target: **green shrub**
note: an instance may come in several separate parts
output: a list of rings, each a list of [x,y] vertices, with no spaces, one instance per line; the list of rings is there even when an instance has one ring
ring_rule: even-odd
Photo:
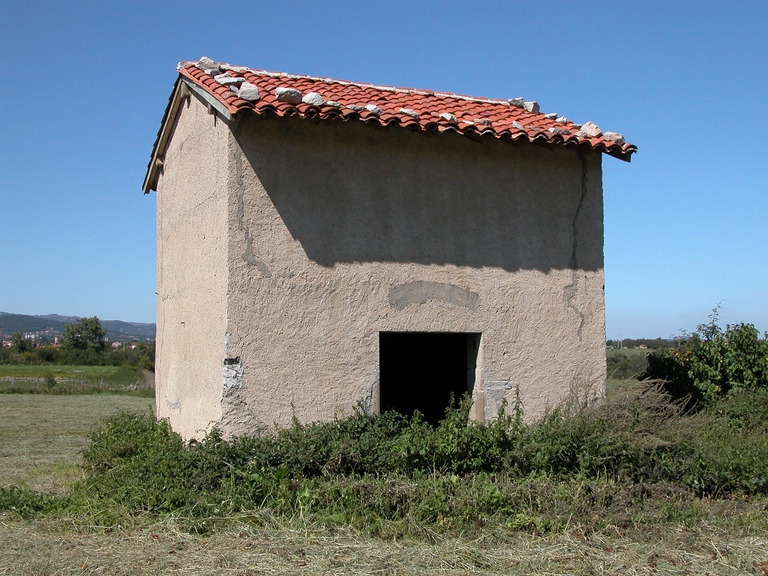
[[[30,517],[41,512],[49,512],[56,508],[58,503],[56,498],[52,496],[37,493],[25,487],[9,486],[11,487],[0,487],[0,510],[6,511],[24,518]]]
[[[728,325],[724,332],[717,324],[717,307],[710,317],[710,323],[698,326],[698,331],[682,341],[679,347],[655,352],[648,357],[648,367],[642,378],[664,380],[666,392],[677,398],[686,398],[690,407],[712,403],[724,396],[747,390],[768,390],[768,333],[761,339],[758,330],[751,324]]]
[[[140,369],[154,371],[155,342],[138,343],[131,347],[115,349],[104,347],[73,348],[55,347],[51,345],[32,346],[27,342],[24,346],[24,351],[20,352],[13,348],[0,348],[0,364],[56,364],[90,366],[119,366],[130,365]]]
[[[519,478],[542,473],[556,477],[605,478],[633,482],[674,482],[705,493],[741,491],[751,493],[766,492],[768,394],[750,393],[751,402],[730,398],[697,415],[683,416],[681,406],[657,386],[629,382],[610,399],[592,407],[574,401],[548,413],[540,422],[525,424],[517,417],[503,415],[488,425],[468,422],[468,399],[450,411],[437,427],[428,426],[417,414],[410,420],[393,412],[374,417],[360,413],[327,423],[299,424],[273,434],[225,440],[215,428],[202,440],[185,443],[164,421],[156,422],[153,417],[122,414],[106,421],[103,427],[93,434],[90,447],[84,452],[88,492],[120,502],[134,510],[165,511],[216,501],[213,505],[244,509],[297,492],[307,479],[397,477],[423,480],[431,476],[466,478],[482,474],[500,474]]]
[[[253,447],[258,444],[258,439],[235,439],[226,442],[215,428],[203,440],[186,443],[173,431],[166,420],[156,421],[152,414],[140,415],[123,413],[105,421],[102,427],[92,434],[90,446],[83,453],[83,464],[89,476],[73,490],[79,498],[109,500],[131,513],[143,512],[160,513],[184,509],[194,515],[206,515],[215,509],[238,510],[256,507],[262,502],[267,492],[275,488],[288,472],[282,468],[269,470],[254,467]]]
[[[59,348],[49,345],[44,346],[40,346],[35,349],[39,362],[44,363],[52,364],[57,362],[59,358]]]
[[[55,389],[58,384],[58,383],[55,377],[50,373],[46,373],[43,379],[46,387],[49,390]]]
[[[381,535],[398,535],[420,525],[442,530],[468,530],[491,521],[510,529],[544,532],[564,527],[573,518],[588,520],[603,513],[625,518],[629,510],[642,510],[648,494],[657,490],[713,496],[732,494],[768,494],[768,391],[746,389],[740,394],[726,395],[691,415],[658,384],[629,381],[613,390],[608,398],[596,404],[573,399],[534,422],[524,421],[519,405],[487,425],[468,421],[470,402],[466,397],[434,428],[416,414],[411,419],[393,412],[375,416],[359,412],[327,423],[293,424],[289,429],[226,440],[216,428],[200,440],[184,441],[164,420],[158,421],[151,415],[120,414],[104,421],[93,433],[82,460],[86,475],[66,497],[42,497],[24,489],[0,489],[0,508],[27,516],[59,510],[74,515],[97,515],[100,523],[119,522],[127,516],[172,514],[190,519],[189,530],[209,531],[212,519],[259,509],[290,517],[309,515],[322,522],[351,524]]]
[[[672,455],[668,476],[701,494],[720,495],[734,492],[764,494],[768,493],[768,389],[732,394],[721,398],[705,409],[685,420],[688,426],[678,426],[679,440]]]

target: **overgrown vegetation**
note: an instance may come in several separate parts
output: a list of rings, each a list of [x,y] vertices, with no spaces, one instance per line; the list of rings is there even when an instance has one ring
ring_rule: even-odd
[[[676,398],[684,399],[687,408],[695,409],[709,405],[727,396],[738,395],[746,391],[768,391],[768,334],[764,334],[762,339],[753,324],[743,324],[728,325],[724,331],[718,324],[718,308],[715,308],[709,318],[709,322],[698,326],[698,331],[682,338],[678,347],[659,350],[648,356],[648,366],[642,378],[664,380],[666,392]]]
[[[103,421],[91,434],[79,471],[64,491],[34,491],[22,484],[0,486],[0,508],[8,519],[40,519],[90,527],[134,526],[142,522],[169,522],[197,535],[229,529],[263,530],[267,526],[310,526],[325,533],[350,530],[386,541],[403,537],[472,539],[505,538],[514,533],[573,535],[638,533],[673,527],[696,530],[718,524],[745,536],[768,532],[768,389],[766,382],[766,342],[750,324],[718,328],[716,310],[709,323],[681,341],[678,351],[655,351],[646,374],[655,366],[665,368],[667,380],[626,381],[612,387],[603,401],[591,404],[575,397],[535,422],[525,419],[519,404],[506,407],[491,424],[469,422],[470,399],[450,408],[438,426],[431,426],[417,414],[410,418],[394,413],[373,416],[360,412],[326,423],[294,424],[286,430],[264,430],[250,437],[226,438],[215,428],[200,440],[187,442],[151,414],[122,412]],[[53,389],[60,384],[53,372],[41,384]]]
[[[0,364],[47,365],[110,366],[133,366],[154,372],[155,343],[137,343],[115,349],[106,346],[104,338],[107,332],[102,327],[98,317],[82,318],[77,323],[65,323],[60,347],[49,344],[36,346],[31,342],[24,339],[22,333],[13,333],[10,348],[0,348]]]
[[[154,362],[155,344],[151,343],[134,343],[135,348],[128,347],[116,349],[109,348],[99,351],[92,349],[65,349],[51,345],[47,345],[27,348],[24,352],[19,352],[12,348],[0,348],[0,364],[53,365],[110,366],[130,365],[137,366],[149,370],[154,370]]]
[[[98,517],[99,524],[119,523],[133,517],[174,515],[188,519],[188,529],[202,533],[228,518],[264,509],[273,516],[305,516],[328,525],[351,525],[378,535],[414,534],[424,531],[472,532],[490,524],[507,530],[558,531],[577,524],[597,528],[608,524],[627,526],[681,513],[675,505],[690,506],[694,496],[765,496],[768,492],[768,394],[757,391],[723,398],[708,409],[689,415],[656,385],[628,383],[600,405],[588,406],[575,400],[534,423],[525,422],[516,406],[489,425],[467,422],[469,402],[449,410],[440,425],[434,428],[416,416],[409,420],[393,412],[374,417],[360,413],[328,423],[298,424],[272,434],[226,439],[215,429],[200,441],[185,442],[163,421],[156,421],[152,415],[121,414],[105,421],[93,434],[83,460],[86,475],[66,496],[51,498],[17,488],[0,489],[0,507],[26,517],[43,513]]]

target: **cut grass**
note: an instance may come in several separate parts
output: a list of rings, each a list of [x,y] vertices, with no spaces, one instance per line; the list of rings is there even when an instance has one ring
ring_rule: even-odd
[[[83,366],[61,365],[0,365],[0,394],[91,394],[98,393],[119,394],[149,397],[154,396],[154,379],[152,374],[135,366]]]
[[[0,487],[15,484],[25,484],[37,491],[60,493],[83,475],[79,467],[81,450],[87,446],[89,432],[98,420],[124,410],[128,410],[146,413],[154,407],[153,399],[103,394],[93,395],[76,395],[0,394]]]
[[[481,535],[475,538],[435,536],[421,539],[383,540],[346,529],[329,530],[296,518],[285,522],[262,515],[255,523],[252,519],[233,520],[229,528],[203,537],[182,531],[174,518],[125,528],[74,530],[64,521],[47,521],[0,523],[0,575],[106,574],[123,575],[178,574],[213,575],[225,574],[250,575],[314,574],[459,575],[536,574],[559,575],[590,574],[654,575],[700,574],[722,575],[761,574],[757,566],[768,559],[768,538],[705,526],[694,530],[670,526],[648,531],[625,532],[613,529],[600,533],[585,534],[578,529],[542,537],[521,533]]]
[[[304,481],[286,514],[264,508],[227,514],[224,509],[198,515],[195,508],[161,515],[96,507],[84,513],[60,512],[28,521],[10,513],[0,519],[0,575],[89,573],[132,574],[184,573],[189,574],[452,574],[760,574],[757,565],[768,560],[768,501],[765,497],[703,499],[681,489],[665,490],[663,485],[619,485],[604,478],[546,477],[509,478],[505,487],[499,477],[494,485],[514,497],[511,527],[503,514],[495,514],[477,523],[451,528],[438,521],[420,523],[412,518],[381,521],[375,533],[358,509],[358,521],[330,516],[353,510],[343,505],[342,496],[362,495],[366,508],[383,503],[376,499],[378,478],[321,476]],[[121,408],[147,413],[150,399],[104,396],[0,395],[0,474],[15,466],[20,479],[37,490],[60,492],[79,477],[79,448],[86,446],[89,424]],[[450,494],[447,486],[474,485],[473,477],[429,475],[423,479],[433,482],[437,496]],[[421,479],[389,477],[380,496],[397,495]],[[340,491],[337,506],[322,507],[312,496],[324,487]],[[536,524],[537,517],[556,519],[557,528],[544,535]],[[35,463],[49,463],[53,481],[45,482],[46,470]],[[453,504],[460,501],[465,491],[455,494]],[[69,465],[72,475],[61,474]]]

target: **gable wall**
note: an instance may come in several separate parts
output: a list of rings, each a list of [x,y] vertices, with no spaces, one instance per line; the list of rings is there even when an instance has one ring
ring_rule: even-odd
[[[360,123],[318,124],[296,119],[261,119],[251,116],[232,124],[234,137],[241,149],[232,160],[233,178],[227,210],[229,235],[228,326],[211,335],[211,341],[220,342],[229,335],[223,357],[238,358],[243,377],[224,396],[222,420],[225,431],[244,434],[257,425],[288,424],[294,415],[305,422],[347,413],[359,402],[375,410],[378,393],[378,335],[380,331],[454,331],[483,333],[477,373],[475,418],[493,418],[503,398],[512,401],[518,386],[529,417],[562,400],[572,387],[587,387],[590,394],[601,394],[605,381],[601,156],[590,152],[581,158],[575,151],[493,141],[481,143],[450,134],[431,136],[400,129],[376,130]]]
[[[208,113],[206,107],[193,94],[184,102],[165,156],[163,171],[157,187],[157,322],[156,401],[158,417],[168,417],[174,429],[186,437],[200,435],[221,416],[222,364],[226,323],[227,263],[227,206],[229,170],[229,150],[232,144],[231,133],[222,119]]]

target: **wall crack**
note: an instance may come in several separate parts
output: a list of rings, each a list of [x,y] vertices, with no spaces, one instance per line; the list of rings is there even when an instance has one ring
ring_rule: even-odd
[[[266,264],[260,261],[255,259],[252,246],[253,240],[249,233],[246,232],[246,241],[247,243],[245,252],[241,256],[248,264],[257,268],[264,278],[269,278],[273,275]]]
[[[244,216],[244,181],[243,177],[242,154],[241,150],[237,150],[236,155],[236,174],[237,196],[237,220],[239,229],[243,230],[244,226],[243,222]]]
[[[578,219],[588,192],[588,172],[587,159],[585,155],[582,151],[578,151],[577,153],[581,164],[581,189],[580,198],[572,222],[572,235],[573,235],[571,256],[569,264],[571,271],[571,280],[570,284],[566,285],[563,290],[563,295],[566,307],[574,311],[579,317],[579,325],[577,330],[577,334],[580,341],[582,340],[582,332],[585,321],[585,314],[578,308],[574,302],[578,289]]]

